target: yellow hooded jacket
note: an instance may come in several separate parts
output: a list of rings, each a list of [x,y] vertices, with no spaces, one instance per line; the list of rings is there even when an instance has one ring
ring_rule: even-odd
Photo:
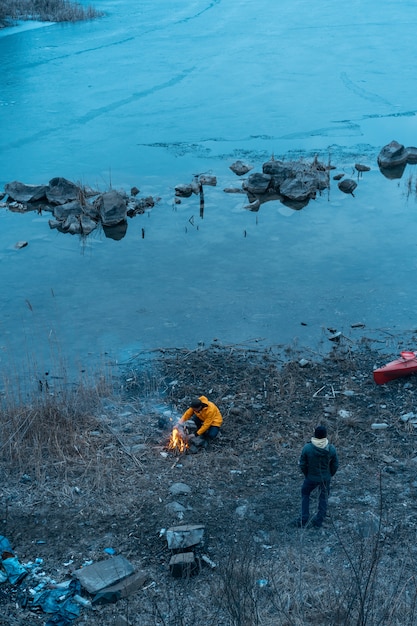
[[[197,430],[196,434],[199,436],[203,434],[212,426],[220,427],[223,423],[223,419],[218,407],[204,396],[200,396],[198,400],[207,405],[197,414],[196,412],[197,417],[203,422],[202,426]],[[194,413],[194,409],[190,406],[180,419],[182,423],[186,421],[192,417]]]

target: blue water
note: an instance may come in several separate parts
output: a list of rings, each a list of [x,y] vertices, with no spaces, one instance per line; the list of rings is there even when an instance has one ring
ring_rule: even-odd
[[[316,348],[330,327],[352,335],[352,324],[365,323],[365,333],[381,328],[398,334],[414,328],[417,319],[414,289],[417,254],[415,166],[408,166],[401,180],[388,180],[379,172],[376,160],[381,147],[394,139],[406,145],[417,145],[413,59],[417,5],[410,1],[350,2],[347,13],[331,0],[316,5],[304,0],[260,1],[198,0],[187,2],[155,0],[141,3],[95,2],[106,17],[82,24],[22,26],[0,33],[0,189],[8,182],[45,183],[57,175],[103,190],[140,188],[140,195],[161,197],[154,209],[129,221],[126,237],[116,242],[96,232],[85,241],[48,229],[48,214],[15,214],[0,208],[0,368],[57,369],[59,361],[87,371],[104,360],[121,361],[138,351],[165,346],[194,346],[216,340],[226,344],[261,339],[264,345],[293,343]],[[245,195],[223,193],[224,188],[241,184],[228,167],[238,158],[250,163],[257,172],[268,158],[312,158],[316,154],[359,182],[354,198],[341,193],[335,184],[301,211],[292,211],[276,201],[262,205],[258,213],[247,212]],[[205,188],[205,213],[201,220],[197,195],[174,205],[174,187],[205,171],[218,177],[218,186]],[[358,181],[352,167],[358,161],[372,168]],[[24,239],[29,245],[17,251],[14,245]]]

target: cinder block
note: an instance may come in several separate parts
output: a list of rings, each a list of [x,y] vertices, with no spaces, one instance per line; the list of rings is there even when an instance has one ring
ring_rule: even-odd
[[[172,550],[179,549],[184,549],[198,544],[203,540],[205,525],[183,525],[169,528],[166,533],[166,537],[168,548]]]
[[[198,572],[198,566],[193,552],[188,552],[184,553],[179,553],[172,556],[170,560],[169,565],[171,573],[174,577],[181,578],[185,578],[189,577],[194,574]]]
[[[91,594],[96,593],[101,590],[120,581],[134,573],[134,566],[122,556],[119,555],[114,557],[86,566],[74,572],[74,576],[77,577],[83,587]]]

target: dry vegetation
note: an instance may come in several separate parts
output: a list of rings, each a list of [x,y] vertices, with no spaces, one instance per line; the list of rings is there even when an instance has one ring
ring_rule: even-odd
[[[81,386],[71,392],[43,387],[31,402],[14,402],[5,393],[0,423],[2,488],[0,494],[2,533],[10,539],[21,561],[44,558],[44,572],[61,582],[88,559],[95,561],[105,558],[104,548],[111,546],[150,576],[144,590],[119,603],[83,611],[76,624],[114,624],[120,615],[136,626],[211,626],[392,625],[416,624],[415,536],[417,527],[416,430],[400,417],[415,407],[417,379],[412,376],[380,387],[373,383],[372,369],[397,353],[398,345],[378,345],[366,340],[354,344],[342,339],[327,356],[300,366],[301,352],[243,346],[201,346],[195,350],[166,350],[134,359],[111,381],[119,388],[112,394],[103,382],[94,390]],[[341,467],[333,483],[329,518],[321,530],[294,528],[291,523],[299,512],[301,479],[296,466],[300,450],[317,422],[326,422],[332,442],[338,447]],[[165,448],[173,420],[193,396],[204,393],[220,406],[225,419],[222,435],[209,448],[194,455],[168,455]],[[206,528],[204,543],[199,549],[218,565],[213,569],[205,565],[197,575],[183,580],[171,577],[168,566],[170,555],[160,529],[182,523],[203,523]],[[1,585],[2,614],[8,625],[44,623],[45,616],[30,613],[18,604],[26,590],[25,580],[18,589]],[[168,487],[177,482],[189,484],[191,495],[172,497]],[[373,422],[387,422],[387,430],[371,430]],[[173,500],[185,507],[180,512],[171,507]]]
[[[59,22],[72,22],[86,20],[96,18],[104,14],[91,6],[84,6],[78,3],[68,0],[3,0],[0,4],[0,23],[6,24],[13,20],[29,20]]]

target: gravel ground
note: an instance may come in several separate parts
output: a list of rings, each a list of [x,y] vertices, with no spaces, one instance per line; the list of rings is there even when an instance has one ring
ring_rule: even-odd
[[[417,431],[405,416],[416,407],[417,380],[413,375],[379,387],[373,382],[372,369],[396,357],[404,341],[393,337],[387,342],[364,338],[356,342],[342,337],[323,358],[294,349],[252,346],[199,346],[196,350],[170,349],[139,356],[121,369],[115,394],[106,397],[84,423],[76,452],[67,451],[65,461],[45,457],[41,468],[30,463],[13,468],[5,457],[2,462],[1,533],[9,539],[21,563],[43,560],[19,585],[0,584],[1,624],[47,624],[48,615],[30,610],[31,590],[40,580],[64,582],[83,564],[109,558],[108,547],[148,575],[142,589],[116,603],[83,608],[74,624],[190,625],[365,624],[416,624],[414,568],[417,521]],[[340,457],[340,469],[332,483],[328,517],[322,529],[295,529],[293,521],[299,513],[301,478],[297,465],[300,450],[318,423],[325,423]],[[220,436],[206,450],[178,455],[166,449],[172,426],[194,396],[205,394],[221,408],[225,422]],[[184,524],[204,524],[204,539],[195,551],[201,566],[197,574],[187,579],[173,578],[168,565],[171,555],[162,529]],[[173,495],[169,489],[178,482],[189,486],[189,494]],[[387,423],[387,428],[373,429],[374,424]],[[215,567],[199,559],[205,555]]]

